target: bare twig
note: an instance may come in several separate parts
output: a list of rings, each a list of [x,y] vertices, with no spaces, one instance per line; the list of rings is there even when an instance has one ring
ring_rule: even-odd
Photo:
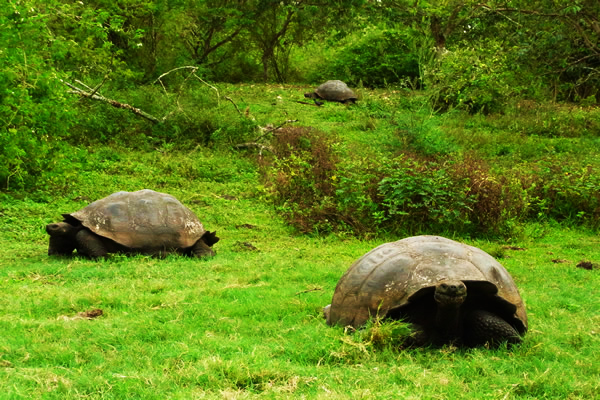
[[[263,149],[272,153],[274,152],[274,149],[270,146],[259,143],[253,142],[246,142],[248,143],[243,143],[235,145],[234,148],[257,148],[260,150],[260,154],[262,154]]]
[[[100,83],[92,90],[90,95],[92,96],[95,95],[104,84],[108,78],[108,75],[105,75],[101,83]]]
[[[218,89],[215,86],[211,85],[199,77],[196,73],[199,67],[191,66],[181,66],[183,67],[178,67],[164,73],[159,76],[154,82],[160,82],[161,85],[166,94],[167,91],[162,81],[162,78],[173,72],[184,69],[188,69],[192,71],[191,74],[197,79],[201,82],[215,91],[217,96],[217,104],[220,105],[220,97]]]
[[[93,89],[89,86],[83,82],[79,80],[76,79],[75,82],[83,86],[89,90],[92,91]]]
[[[285,125],[289,123],[294,123],[300,121],[297,119],[295,120],[287,120],[282,123],[276,127],[269,126],[263,127],[258,127],[264,132],[260,136],[255,139],[256,142],[260,141],[263,138],[270,133],[275,131],[281,128]]]
[[[240,115],[244,115],[242,113],[236,104],[230,97],[226,96],[225,99],[231,102],[234,106],[237,111]]]
[[[259,148],[259,156],[262,156],[263,149],[264,150],[274,153],[274,150],[272,146],[266,145],[259,142],[269,134],[281,128],[285,125],[290,123],[294,123],[300,121],[297,119],[295,120],[287,120],[277,126],[268,125],[264,127],[260,126],[259,125],[259,129],[263,132],[253,142],[249,142],[238,144],[233,147],[238,148]],[[236,109],[239,111],[236,105]]]
[[[76,94],[88,98],[101,101],[108,103],[114,107],[119,108],[126,109],[154,123],[160,123],[161,121],[152,115],[145,112],[139,109],[128,104],[124,103],[111,99],[105,97],[97,94],[93,94],[92,92],[88,92],[66,81],[61,81],[66,85],[72,89],[69,93]]]
[[[323,289],[319,287],[314,287],[316,288],[309,289],[302,291],[296,293],[296,295],[298,295],[302,294],[316,291],[320,291],[323,290]]]
[[[297,119],[293,120],[287,120],[282,123],[279,125],[273,128],[268,128],[269,131],[272,132],[277,130],[281,128],[285,125],[289,123],[294,123],[300,121]]]

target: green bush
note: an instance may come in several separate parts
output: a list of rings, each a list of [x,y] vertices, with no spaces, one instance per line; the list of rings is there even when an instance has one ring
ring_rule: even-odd
[[[323,49],[327,54],[319,64],[313,64],[314,70],[306,75],[309,80],[315,82],[320,82],[330,79],[339,79],[355,86],[361,84],[370,87],[384,87],[390,84],[404,84],[408,80],[415,86],[419,75],[419,70],[417,56],[410,51],[408,34],[398,30],[375,27],[371,27],[353,33],[340,43],[335,43],[335,50]]]
[[[451,232],[472,235],[510,236],[515,234],[520,224],[526,221],[552,220],[597,228],[600,224],[600,175],[591,160],[582,168],[580,160],[570,162],[556,157],[494,170],[476,156],[451,153],[439,157],[427,158],[406,154],[389,158],[383,155],[342,159],[337,153],[337,140],[318,131],[307,128],[287,129],[274,139],[275,157],[272,162],[263,165],[263,173],[274,204],[289,222],[303,232],[349,231],[357,235],[364,236],[384,231],[398,235]]]
[[[83,115],[78,115],[73,99],[63,81],[71,81],[73,72],[66,71],[77,69],[78,78],[82,79],[91,72],[104,74],[108,67],[115,69],[119,66],[119,76],[129,77],[126,70],[118,60],[113,58],[107,36],[108,32],[120,28],[109,24],[103,24],[109,16],[103,11],[90,11],[90,15],[81,16],[79,7],[84,3],[64,4],[57,1],[33,1],[29,2],[10,2],[0,13],[0,117],[0,190],[23,189],[40,189],[46,185],[46,180],[62,171],[71,169],[67,159],[62,157],[65,140],[77,141],[76,121],[81,121]],[[56,24],[61,26],[61,33],[73,33],[73,37],[66,38],[57,33]]]
[[[66,97],[64,87],[59,80],[65,76],[55,71],[43,53],[28,54],[23,48],[36,39],[27,35],[32,30],[41,28],[37,22],[32,22],[25,18],[19,23],[5,18],[0,21],[0,26],[9,26],[10,30],[0,34],[0,120],[2,124],[0,131],[0,190],[8,190],[16,187],[25,188],[34,187],[40,174],[49,167],[54,150],[60,147],[60,141],[68,136],[74,118],[71,105]]]
[[[566,160],[553,157],[548,157],[528,166],[533,176],[530,191],[531,204],[530,209],[530,218],[545,219],[550,219],[569,224],[586,225],[595,228],[600,227],[600,172],[598,166],[584,160]]]
[[[445,166],[433,161],[421,161],[405,157],[397,157],[389,163],[385,176],[378,184],[378,193],[382,200],[379,207],[385,211],[384,225],[392,226],[393,230],[454,230],[461,231],[470,224],[469,213],[474,199],[468,196],[469,188],[467,178],[450,175]]]
[[[431,68],[425,72],[425,85],[430,91],[433,105],[435,109],[446,110],[452,108],[460,108],[475,112],[489,113],[502,111],[509,100],[525,93],[533,86],[531,81],[526,82],[512,63],[508,53],[503,51],[500,44],[490,41],[485,46],[475,49],[466,46],[452,50],[440,55]]]
[[[278,210],[288,222],[303,232],[327,232],[333,229],[337,221],[333,199],[335,193],[334,186],[338,157],[333,150],[334,145],[337,141],[336,137],[318,130],[305,127],[284,127],[275,133],[272,144],[274,156],[271,160],[263,164],[263,180],[271,195],[271,199]]]

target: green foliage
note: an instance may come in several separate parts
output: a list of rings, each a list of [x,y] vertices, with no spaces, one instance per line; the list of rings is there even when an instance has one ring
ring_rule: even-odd
[[[413,230],[418,231],[428,229],[433,231],[438,230],[463,230],[470,222],[468,216],[474,199],[468,197],[469,187],[469,181],[465,178],[450,175],[443,165],[439,165],[435,162],[421,162],[417,160],[402,157],[398,157],[385,163],[387,170],[377,186],[378,193],[382,200],[381,207],[385,213],[382,222],[397,229],[408,231]]]
[[[272,200],[290,223],[305,232],[349,231],[359,235],[368,235],[382,231],[403,235],[424,232],[457,232],[473,235],[511,236],[518,233],[519,225],[526,221],[551,220],[597,228],[599,219],[598,210],[600,204],[597,191],[596,164],[577,161],[547,158],[538,162],[519,164],[499,170],[492,170],[484,161],[473,156],[463,156],[459,153],[447,155],[441,160],[427,160],[404,155],[390,158],[380,155],[375,159],[358,157],[348,160],[340,159],[335,145],[320,142],[319,157],[310,143],[314,143],[305,138],[305,148],[291,146],[285,155],[279,154],[275,162],[263,166],[263,174],[267,180]]]
[[[463,47],[451,50],[441,55],[436,62],[435,66],[425,73],[425,84],[432,94],[432,106],[437,109],[446,110],[456,107],[466,109],[472,112],[490,113],[502,111],[505,105],[511,98],[522,95],[526,91],[524,88],[525,84],[530,85],[531,81],[521,83],[521,78],[505,52],[502,53],[500,43],[489,41],[482,47],[474,49]]]
[[[544,219],[551,219],[571,224],[584,224],[597,229],[600,225],[600,193],[598,189],[600,185],[600,176],[597,165],[586,163],[586,160],[566,160],[562,158],[547,157],[534,164],[531,168],[533,172],[531,192],[529,196],[531,200],[531,212],[533,216]]]
[[[410,51],[410,38],[407,32],[403,31],[378,27],[369,27],[352,33],[348,37],[336,44],[332,38],[329,43],[322,44],[320,50],[309,48],[304,57],[309,59],[315,56],[319,62],[311,65],[312,71],[307,71],[307,78],[313,82],[320,82],[334,77],[354,85],[362,84],[368,87],[384,87],[388,85],[404,84],[410,87],[416,87],[419,74],[419,67],[416,55]],[[324,56],[317,56],[322,52]]]
[[[0,15],[0,54],[0,120],[2,124],[0,131],[0,190],[35,186],[38,177],[53,161],[54,152],[61,150],[60,140],[68,136],[68,131],[73,122],[73,112],[62,90],[60,81],[65,75],[55,70],[52,64],[53,48],[44,46],[52,38],[46,28],[44,15],[40,15],[32,8],[17,4],[5,7]]]

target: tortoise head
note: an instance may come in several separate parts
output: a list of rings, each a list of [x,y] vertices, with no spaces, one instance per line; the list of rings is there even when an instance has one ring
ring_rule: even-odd
[[[207,231],[206,231],[201,238],[201,239],[207,246],[211,247],[215,244],[220,240],[220,238],[216,236],[216,231],[211,232]]]
[[[53,223],[46,225],[46,232],[52,237],[68,237],[73,236],[77,233],[78,229],[74,226],[66,222],[60,222],[58,223]]]
[[[317,98],[317,97],[316,93],[312,92],[310,93],[305,93],[304,96],[306,98],[313,99]]]
[[[435,287],[434,299],[440,306],[460,306],[465,301],[467,294],[467,287],[461,280],[444,280],[437,283]]]
[[[57,223],[53,223],[46,225],[46,231],[50,236],[49,242],[48,255],[68,255],[72,253],[76,246],[75,234],[82,228],[79,226],[75,226],[65,221]]]

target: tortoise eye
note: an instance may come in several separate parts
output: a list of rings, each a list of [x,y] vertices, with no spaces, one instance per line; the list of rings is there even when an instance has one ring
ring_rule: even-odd
[[[447,289],[448,287],[448,285],[444,283],[442,285],[441,283],[441,287],[444,289]]]

